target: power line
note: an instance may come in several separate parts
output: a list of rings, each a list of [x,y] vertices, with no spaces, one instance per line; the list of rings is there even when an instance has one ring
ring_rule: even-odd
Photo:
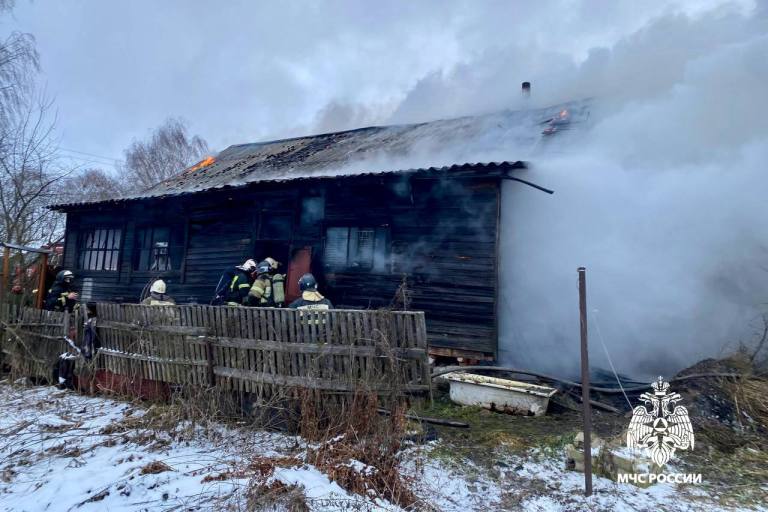
[[[63,155],[63,158],[69,159],[78,162],[98,165],[99,166],[109,166],[117,169],[117,162],[108,162],[88,159],[80,157],[76,157],[71,155]]]
[[[79,160],[90,161],[101,163],[109,165],[115,164],[118,160],[114,160],[100,159],[91,157],[81,156],[76,155],[67,153],[61,153],[61,157]]]
[[[64,148],[58,148],[63,151],[69,152],[76,153],[93,157],[95,157],[112,161],[117,161],[122,159],[119,158],[109,157],[92,153],[76,150]]]

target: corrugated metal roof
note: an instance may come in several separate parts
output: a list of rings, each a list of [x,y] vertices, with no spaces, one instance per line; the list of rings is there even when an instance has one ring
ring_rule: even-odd
[[[446,175],[454,177],[460,177],[475,176],[480,174],[490,176],[501,176],[510,170],[527,168],[527,163],[520,161],[506,162],[472,163],[460,164],[449,166],[388,171],[333,174],[332,173],[322,174],[317,173],[307,176],[298,175],[293,173],[283,178],[262,179],[257,182],[283,182],[316,179],[327,179],[350,178],[369,176],[378,176],[399,174],[440,175]],[[92,202],[78,202],[52,205],[48,208],[55,210],[65,210],[83,206],[111,204],[120,204],[144,200],[188,195],[213,190],[221,190],[245,187],[256,182],[251,181],[246,183],[234,184],[224,184],[217,186],[208,187],[198,190],[183,190],[155,195],[146,195],[132,196]]]
[[[210,190],[243,186],[254,183],[399,173],[429,173],[466,171],[470,168],[487,171],[520,168],[519,154],[511,155],[510,151],[525,152],[542,144],[542,127],[566,108],[569,113],[569,121],[581,122],[589,117],[589,101],[578,101],[543,109],[498,112],[491,114],[407,125],[362,128],[354,130],[259,143],[234,145],[221,152],[211,164],[194,166],[140,194],[105,201],[61,204],[50,207],[59,210],[90,204],[115,203],[188,194]],[[457,164],[463,162],[501,160],[500,164]]]

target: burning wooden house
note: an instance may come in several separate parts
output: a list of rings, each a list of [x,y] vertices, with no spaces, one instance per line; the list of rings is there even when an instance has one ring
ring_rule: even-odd
[[[67,214],[64,267],[75,270],[82,300],[136,302],[149,281],[160,276],[168,283],[169,293],[180,303],[210,303],[222,271],[249,258],[260,259],[270,256],[285,264],[288,300],[299,295],[297,279],[310,269],[318,279],[321,291],[339,308],[407,308],[425,311],[432,354],[494,360],[497,354],[498,260],[502,181],[526,167],[519,160],[410,168],[398,166],[429,143],[457,147],[472,136],[476,139],[491,125],[495,130],[517,121],[500,115],[401,126],[377,127],[262,143],[233,146],[139,195],[93,203],[60,204],[52,207]]]

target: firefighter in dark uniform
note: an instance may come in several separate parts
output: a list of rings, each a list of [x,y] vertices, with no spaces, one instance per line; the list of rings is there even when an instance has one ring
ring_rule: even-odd
[[[221,305],[229,305],[233,306],[246,305],[248,300],[248,293],[251,287],[251,274],[255,271],[257,266],[254,260],[249,259],[241,265],[228,270],[222,275],[216,290],[216,295],[214,300],[214,304]]]
[[[285,278],[284,274],[277,273],[280,263],[270,257],[268,257],[259,263],[256,270],[257,276],[252,285],[249,292],[249,303],[251,306],[264,307],[283,307],[285,302],[285,288],[284,284]]]
[[[303,310],[328,310],[333,309],[332,303],[317,291],[317,282],[315,278],[310,272],[302,276],[299,281],[299,286],[302,293],[301,297],[292,302],[288,308]]]
[[[77,304],[78,294],[73,291],[74,274],[68,270],[62,270],[57,275],[54,284],[49,290],[43,307],[47,310],[63,312],[63,311],[72,312]]]

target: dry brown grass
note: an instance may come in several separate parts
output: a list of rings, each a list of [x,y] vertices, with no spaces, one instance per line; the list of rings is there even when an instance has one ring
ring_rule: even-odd
[[[250,463],[245,467],[230,471],[226,471],[213,475],[208,475],[202,479],[201,483],[206,483],[214,481],[221,481],[233,479],[251,478],[263,483],[273,475],[274,471],[277,467],[292,467],[299,466],[303,464],[301,460],[295,457],[263,457],[259,456],[252,459]]]
[[[378,412],[380,402],[377,394],[357,391],[347,403],[334,412],[332,408],[320,406],[318,401],[311,402],[311,393],[306,394],[302,404],[303,420],[300,432],[303,437],[317,443],[307,449],[306,460],[328,475],[330,479],[348,491],[362,496],[382,498],[407,509],[418,505],[418,499],[411,489],[410,483],[399,471],[402,444],[406,434],[405,403],[394,404],[392,414],[383,417]],[[334,420],[325,422],[321,420],[328,417]]]
[[[728,384],[734,403],[740,418],[745,413],[757,423],[757,424],[768,432],[768,381],[761,379],[752,379],[744,378]]]
[[[169,465],[161,461],[154,461],[144,466],[143,466],[140,472],[141,475],[152,474],[157,474],[173,470]]]
[[[288,512],[308,512],[310,509],[307,503],[305,494],[302,488],[295,485],[289,485],[277,480],[250,486],[246,494],[246,503],[249,510],[257,511],[268,510],[284,510]]]

